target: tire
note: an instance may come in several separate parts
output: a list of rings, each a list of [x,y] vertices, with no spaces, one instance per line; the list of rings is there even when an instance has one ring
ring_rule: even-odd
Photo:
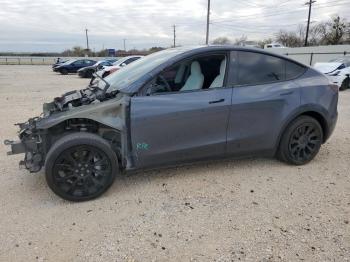
[[[309,162],[316,156],[319,151],[323,141],[323,131],[321,126],[319,122],[315,119],[311,117],[307,116],[300,116],[289,124],[282,135],[282,136],[277,154],[277,158],[289,164],[296,165],[303,165]]]
[[[52,146],[47,155],[45,165],[45,172],[47,184],[55,194],[66,200],[73,201],[87,201],[98,197],[104,193],[112,184],[119,169],[117,156],[107,141],[97,135],[89,133],[74,133],[65,136],[60,139]]]
[[[350,78],[348,77],[344,79],[339,89],[341,91],[348,89],[350,86]]]
[[[85,76],[83,77],[87,78],[91,78],[93,74],[94,71],[90,70],[88,70],[85,74]]]
[[[68,70],[64,68],[62,69],[60,69],[60,73],[63,75],[67,75],[68,74]]]

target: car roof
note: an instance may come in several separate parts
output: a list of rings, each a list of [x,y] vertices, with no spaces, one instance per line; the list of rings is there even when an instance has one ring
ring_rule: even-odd
[[[248,47],[233,45],[200,45],[198,46],[188,46],[172,48],[172,49],[176,50],[183,51],[182,55],[189,55],[193,54],[194,55],[203,53],[208,52],[218,52],[223,51],[221,52],[234,51],[247,51],[264,54],[281,58],[282,59],[288,60],[295,63],[300,65],[306,67],[306,65],[299,62],[286,56],[278,54],[274,52],[263,49],[252,47]]]

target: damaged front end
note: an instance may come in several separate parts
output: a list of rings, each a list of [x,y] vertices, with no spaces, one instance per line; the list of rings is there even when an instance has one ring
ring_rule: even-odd
[[[97,88],[89,87],[81,90],[77,90],[66,93],[59,97],[54,98],[52,102],[44,103],[43,108],[43,112],[40,117],[31,118],[25,123],[16,124],[20,129],[18,133],[19,141],[4,140],[4,144],[10,146],[11,149],[8,155],[20,154],[25,153],[24,160],[20,161],[20,166],[24,167],[33,173],[41,170],[45,163],[46,156],[52,145],[59,139],[65,135],[75,132],[91,132],[99,135],[114,145],[113,149],[119,154],[123,156],[122,161],[126,163],[125,157],[127,156],[128,134],[125,128],[128,115],[129,101],[129,96],[116,91],[112,91],[107,93]],[[118,140],[115,144],[112,142]],[[112,138],[110,134],[114,134]]]
[[[5,140],[3,144],[10,146],[12,150],[7,153],[8,155],[19,154],[25,153],[25,159],[19,162],[20,166],[24,167],[33,173],[40,171],[44,163],[43,147],[42,130],[36,129],[36,124],[40,118],[36,117],[37,118],[32,118],[27,121],[28,122],[16,124],[20,127],[19,136],[20,140],[18,141]]]

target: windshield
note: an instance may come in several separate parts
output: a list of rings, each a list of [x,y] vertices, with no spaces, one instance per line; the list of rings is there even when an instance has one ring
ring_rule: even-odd
[[[145,57],[141,58],[134,62],[122,68],[116,72],[106,77],[105,79],[110,85],[109,91],[114,90],[120,90],[126,87],[144,75],[150,72],[155,68],[168,60],[173,57],[185,51],[182,49],[169,49],[158,52],[154,53]],[[102,80],[98,82],[98,87],[102,89],[104,88],[105,84]]]

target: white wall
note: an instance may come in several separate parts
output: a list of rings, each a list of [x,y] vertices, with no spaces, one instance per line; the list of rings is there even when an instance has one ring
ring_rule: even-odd
[[[277,49],[279,48],[270,49],[266,49],[266,50],[280,54],[287,55],[291,58],[297,61],[305,64],[310,65],[311,55],[313,52],[312,59],[312,66],[317,62],[326,62],[332,59],[344,56],[344,51],[348,55],[350,55],[350,45],[335,45],[331,46],[313,46],[309,47],[289,48],[285,48]]]

